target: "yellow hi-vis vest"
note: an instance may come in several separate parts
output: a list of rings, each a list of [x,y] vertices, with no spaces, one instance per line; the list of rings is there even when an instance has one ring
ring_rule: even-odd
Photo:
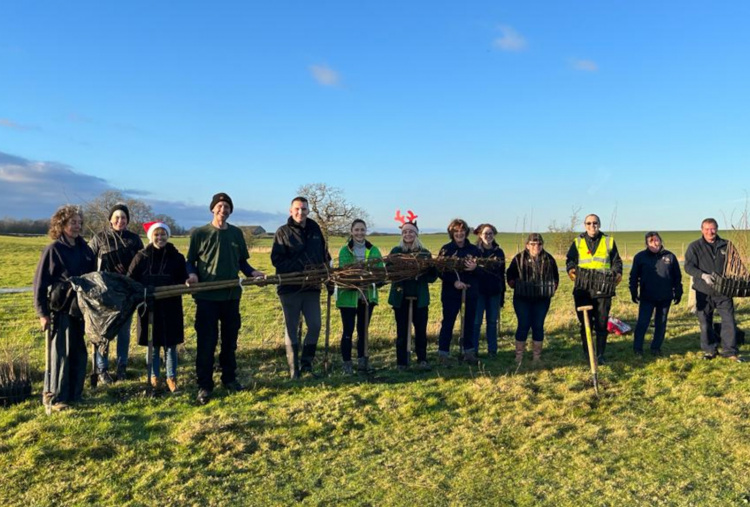
[[[580,237],[576,238],[579,257],[578,263],[578,267],[584,269],[610,269],[611,266],[609,253],[610,253],[613,240],[610,236],[603,235],[602,240],[600,240],[597,249],[593,254],[589,252],[585,239]]]

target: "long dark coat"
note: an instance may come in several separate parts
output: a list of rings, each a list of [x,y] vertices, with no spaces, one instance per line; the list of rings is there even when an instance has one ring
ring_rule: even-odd
[[[170,242],[164,248],[158,249],[150,244],[145,248],[137,253],[128,270],[128,276],[146,286],[156,287],[161,286],[182,284],[187,280],[186,262],[185,258]],[[184,342],[184,333],[182,299],[180,296],[153,301],[154,318],[153,327],[153,342],[154,346],[170,347]],[[148,311],[139,316],[137,323],[137,335],[139,345],[147,346]]]

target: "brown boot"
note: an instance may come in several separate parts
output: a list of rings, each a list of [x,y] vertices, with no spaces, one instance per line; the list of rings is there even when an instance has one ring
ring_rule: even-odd
[[[463,357],[464,362],[470,365],[476,365],[478,364],[478,360],[475,352],[472,348],[471,350],[468,350],[464,351],[464,359]]]
[[[521,363],[523,359],[523,357],[526,347],[526,342],[522,341],[516,341],[515,344],[515,360],[517,363]]]
[[[160,381],[159,377],[153,376],[151,376],[150,380],[151,386],[155,389],[159,389],[160,387]]]
[[[166,381],[167,386],[170,391],[170,392],[175,393],[177,390],[176,378],[168,377]]]
[[[533,341],[532,346],[533,344],[533,362],[537,362],[541,360],[541,355],[543,346],[543,342],[539,341]]]

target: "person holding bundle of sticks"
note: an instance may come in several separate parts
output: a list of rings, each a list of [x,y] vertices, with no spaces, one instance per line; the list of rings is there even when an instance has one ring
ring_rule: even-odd
[[[320,285],[289,285],[279,284],[277,289],[285,319],[285,339],[286,353],[291,379],[297,379],[302,373],[313,375],[312,366],[322,325],[320,300],[321,290]],[[331,259],[325,238],[319,225],[309,217],[309,202],[304,196],[296,196],[291,203],[287,223],[276,230],[270,258],[278,274],[301,272],[309,268],[329,267]],[[300,322],[301,313],[307,326],[307,333],[303,341],[301,353],[297,328]],[[327,285],[327,289],[331,295],[334,288]]]
[[[727,253],[730,243],[718,235],[718,222],[712,218],[705,218],[701,224],[701,238],[691,243],[685,251],[685,270],[692,278],[693,287],[696,292],[696,300],[697,316],[699,321],[701,347],[704,353],[703,359],[708,360],[714,359],[718,353],[718,342],[712,338],[713,315],[716,310],[721,318],[721,329],[720,338],[723,357],[738,362],[745,362],[744,358],[740,357],[736,341],[736,329],[733,298],[722,294],[715,290],[715,274],[723,274],[727,259]]]
[[[59,208],[51,217],[49,235],[53,242],[44,249],[39,262],[33,282],[34,306],[45,334],[46,356],[43,402],[48,413],[69,408],[71,403],[81,400],[85,380],[87,356],[84,338],[84,320],[77,304],[76,294],[68,280],[71,276],[79,276],[96,270],[96,257],[81,236],[83,221],[79,207],[67,205]]]
[[[104,272],[114,272],[125,275],[134,257],[144,246],[140,237],[127,229],[130,219],[130,210],[124,203],[117,203],[109,210],[109,225],[106,230],[95,234],[89,244],[91,249],[98,259],[98,270]],[[116,376],[117,380],[125,380],[128,358],[132,317],[123,324],[116,338],[117,364]],[[108,372],[109,360],[108,361],[109,343],[107,343],[104,355],[97,350],[95,354],[100,383],[107,385],[111,384],[115,381]]]
[[[451,221],[447,229],[451,241],[441,248],[438,257],[456,257],[464,260],[464,269],[459,275],[458,271],[446,270],[439,273],[442,280],[441,300],[443,307],[443,316],[439,338],[439,359],[444,366],[448,366],[450,362],[450,347],[456,317],[462,312],[462,318],[460,328],[459,346],[462,360],[470,364],[477,364],[476,349],[473,341],[474,333],[474,326],[479,286],[475,272],[477,265],[476,258],[482,255],[478,248],[467,240],[467,236],[471,230],[467,222],[458,218]]]
[[[209,401],[214,387],[213,373],[215,351],[219,340],[219,323],[221,323],[221,345],[219,357],[222,384],[230,391],[240,391],[245,388],[236,380],[236,351],[238,335],[241,324],[239,307],[242,289],[239,283],[238,270],[248,277],[262,277],[266,275],[248,264],[249,253],[242,231],[226,222],[233,211],[233,202],[227,193],[218,193],[213,196],[209,209],[213,215],[212,222],[197,229],[191,234],[187,260],[188,284],[229,280],[238,280],[238,287],[201,292],[193,295],[196,305],[195,328],[197,337],[196,372],[199,390],[196,402],[204,406]]]
[[[529,330],[532,330],[533,344],[533,361],[540,361],[542,352],[544,335],[544,323],[550,306],[551,300],[559,284],[559,274],[557,265],[553,256],[544,250],[544,241],[542,235],[537,233],[530,233],[525,244],[525,249],[515,256],[508,267],[507,276],[508,285],[514,289],[513,304],[518,323],[515,335],[515,359],[517,363],[521,363],[525,352]]]
[[[373,309],[378,303],[378,287],[375,283],[358,289],[338,289],[336,304],[341,313],[342,325],[341,351],[343,363],[343,372],[350,375],[353,371],[352,364],[352,349],[353,335],[356,322],[357,338],[358,371],[368,372],[368,349],[367,344],[368,328]],[[380,250],[366,239],[367,229],[365,221],[361,219],[355,219],[352,223],[350,228],[351,236],[348,242],[341,249],[339,253],[339,267],[372,259],[382,258]]]
[[[478,353],[481,334],[481,325],[486,313],[486,335],[488,356],[493,357],[497,355],[498,343],[498,322],[500,310],[504,305],[506,288],[505,283],[505,253],[495,240],[497,230],[494,225],[486,223],[480,225],[473,231],[478,237],[476,245],[480,252],[479,257],[494,261],[485,267],[479,266],[476,271],[478,286],[477,309],[474,327],[473,340]]]
[[[153,301],[148,309],[140,315],[137,324],[137,335],[139,345],[148,347],[147,365],[151,368],[148,376],[153,388],[159,389],[160,347],[165,351],[166,385],[173,394],[177,389],[176,375],[177,371],[177,345],[184,342],[183,309],[181,295]],[[128,270],[128,276],[146,286],[153,287],[184,284],[188,277],[185,257],[168,241],[171,233],[169,226],[162,222],[157,221],[143,224],[150,244],[140,251],[133,260]],[[149,346],[149,332],[151,336],[152,347]],[[149,330],[150,319],[153,324]]]
[[[430,269],[425,273],[412,279],[391,283],[388,301],[394,311],[397,332],[396,347],[397,368],[402,369],[407,369],[410,363],[412,328],[413,324],[414,349],[417,359],[417,368],[424,370],[430,369],[427,359],[427,328],[430,299],[429,285],[438,278],[435,269]],[[409,211],[406,217],[402,216],[399,210],[396,215],[396,220],[400,222],[401,242],[390,251],[390,255],[408,255],[428,259],[432,257],[430,251],[423,246],[419,239],[419,231],[416,220],[417,216]]]
[[[593,320],[596,337],[596,351],[598,364],[604,364],[608,332],[607,326],[611,307],[611,299],[615,293],[615,288],[622,280],[623,265],[614,239],[600,231],[600,219],[596,214],[589,214],[584,219],[585,231],[574,240],[567,254],[566,263],[566,270],[570,278],[575,283],[573,292],[576,309],[586,306],[593,306],[590,316]],[[590,360],[587,346],[585,317],[583,311],[577,311],[584,354],[584,357]]]

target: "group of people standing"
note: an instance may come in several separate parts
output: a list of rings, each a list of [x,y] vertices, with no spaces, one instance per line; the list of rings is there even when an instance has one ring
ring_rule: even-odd
[[[52,216],[50,230],[51,243],[42,254],[34,280],[35,308],[48,338],[48,362],[44,388],[44,403],[52,410],[64,409],[81,398],[86,369],[86,351],[83,320],[68,278],[97,270],[116,272],[153,287],[239,279],[238,273],[260,279],[266,275],[249,264],[249,253],[242,231],[228,223],[234,204],[226,193],[215,194],[209,206],[213,221],[193,231],[186,259],[169,241],[170,229],[166,223],[152,222],[144,225],[149,242],[145,249],[138,235],[126,230],[130,219],[128,207],[119,203],[110,210],[110,229],[96,234],[88,245],[82,238],[83,217],[76,206],[63,206]],[[487,355],[496,356],[499,312],[505,303],[506,283],[513,291],[513,306],[518,322],[515,334],[515,359],[521,363],[530,330],[534,362],[541,358],[545,319],[560,279],[555,259],[545,250],[542,234],[530,233],[523,250],[513,257],[506,270],[505,254],[495,240],[497,229],[487,222],[472,230],[477,237],[475,245],[468,240],[471,229],[465,221],[457,218],[448,225],[449,242],[441,248],[437,256],[461,259],[463,270],[430,269],[411,279],[391,283],[388,299],[396,321],[396,360],[399,370],[410,367],[412,339],[417,369],[427,369],[427,328],[431,283],[441,278],[442,319],[438,342],[438,360],[443,367],[451,364],[450,348],[456,319],[461,314],[459,345],[462,361],[476,364],[482,323],[486,320]],[[218,346],[222,385],[231,392],[244,389],[236,377],[236,350],[241,321],[239,302],[243,289],[236,287],[195,293],[197,403],[208,404],[214,389],[214,356]],[[678,303],[683,295],[679,264],[673,254],[663,248],[658,232],[646,234],[646,250],[636,255],[630,277],[631,297],[640,305],[634,344],[635,354],[643,354],[643,337],[654,312],[656,316],[652,353],[660,355],[670,303]],[[685,265],[697,291],[701,339],[705,359],[716,357],[718,344],[711,335],[713,311],[718,310],[722,319],[721,354],[740,362],[734,337],[733,301],[713,290],[713,275],[721,270],[727,242],[716,235],[716,221],[708,218],[702,225],[703,237],[687,248]],[[279,284],[277,288],[284,316],[286,355],[291,379],[311,375],[321,328],[321,286]],[[295,273],[310,267],[333,264],[320,226],[309,217],[309,205],[305,196],[292,199],[287,222],[276,231],[270,259],[278,274]],[[178,296],[152,302],[151,319],[142,313],[137,320],[138,343],[145,346],[150,323],[154,344],[149,376],[154,387],[159,387],[160,349],[164,349],[167,388],[177,391],[177,345],[184,341],[182,298]],[[343,373],[353,373],[353,333],[357,331],[357,371],[368,371],[368,325],[378,301],[378,284],[357,288],[325,286],[330,298],[335,291],[342,324],[341,351]],[[566,258],[566,271],[574,282],[586,269],[614,273],[616,284],[622,279],[622,262],[613,239],[599,231],[600,219],[591,214],[583,221],[586,229],[572,244]],[[573,295],[577,308],[590,304],[596,337],[597,361],[604,364],[612,294],[576,284]],[[380,250],[367,239],[367,224],[358,218],[351,225],[351,236],[338,255],[339,266],[383,258]],[[416,218],[401,218],[401,241],[389,253],[431,258],[432,253],[421,244]],[[130,321],[117,336],[117,379],[125,379],[130,337]],[[104,384],[112,383],[106,352],[96,356],[97,375]],[[579,312],[584,355],[588,354],[583,314]],[[303,338],[301,318],[308,328]]]

